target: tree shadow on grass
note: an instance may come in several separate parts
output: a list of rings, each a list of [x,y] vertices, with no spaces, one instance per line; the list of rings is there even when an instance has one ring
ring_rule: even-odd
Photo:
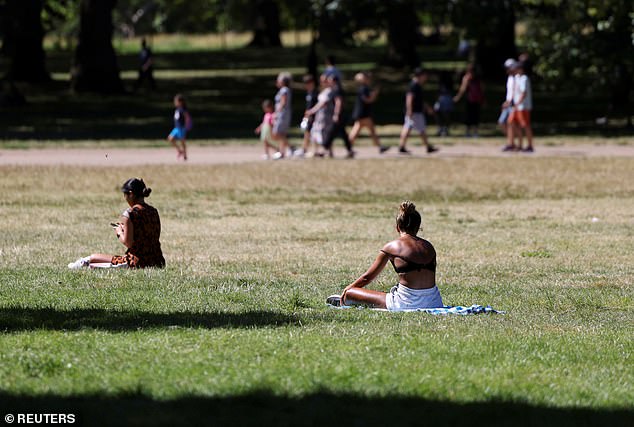
[[[298,398],[292,398],[276,395],[269,391],[260,391],[240,396],[210,398],[200,397],[185,397],[173,400],[159,401],[139,395],[112,397],[90,396],[74,397],[52,396],[30,397],[18,396],[0,392],[0,410],[5,414],[35,413],[74,414],[78,421],[74,425],[93,426],[259,426],[313,426],[336,425],[367,426],[452,426],[473,425],[506,426],[565,426],[634,425],[634,410],[613,410],[574,408],[555,408],[531,405],[526,403],[501,401],[492,401],[469,403],[458,403],[397,396],[375,397],[362,397],[350,394],[334,394],[330,392],[321,392]]]
[[[196,313],[192,312],[181,312],[161,313],[138,311],[126,311],[95,309],[58,310],[53,308],[0,308],[0,331],[9,332],[35,330],[77,330],[86,328],[113,331],[136,330],[140,328],[160,328],[173,327],[196,328],[241,328],[294,325],[299,323],[299,318],[295,316],[273,311],[221,312]]]

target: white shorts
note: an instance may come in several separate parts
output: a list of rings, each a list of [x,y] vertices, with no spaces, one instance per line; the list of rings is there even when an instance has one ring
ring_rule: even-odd
[[[397,311],[414,310],[422,308],[438,308],[443,307],[442,299],[439,290],[436,286],[426,289],[412,289],[400,284],[396,284],[386,295],[386,308],[390,311]]]
[[[413,113],[411,117],[405,116],[404,122],[404,126],[410,129],[414,129],[420,133],[424,133],[426,129],[426,122],[425,117],[423,113]]]

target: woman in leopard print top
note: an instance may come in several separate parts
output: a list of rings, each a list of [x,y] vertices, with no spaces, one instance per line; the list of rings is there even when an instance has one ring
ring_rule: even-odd
[[[161,230],[160,218],[157,210],[145,202],[145,198],[151,193],[151,189],[146,187],[142,179],[132,178],[123,183],[122,191],[129,208],[122,213],[121,220],[114,228],[118,240],[128,248],[125,255],[92,254],[88,257],[82,258],[74,263],[69,264],[69,268],[77,268],[86,267],[92,264],[109,264],[113,266],[125,266],[133,268],[157,267],[161,268],[165,266],[165,261],[162,253],[159,239]]]

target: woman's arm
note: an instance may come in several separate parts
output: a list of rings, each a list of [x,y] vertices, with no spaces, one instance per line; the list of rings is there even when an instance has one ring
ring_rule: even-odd
[[[454,102],[458,102],[465,92],[467,88],[469,82],[469,78],[468,75],[464,75],[462,79],[460,87],[457,94],[454,96],[453,100]]]
[[[306,111],[304,115],[305,116],[307,117],[313,115],[323,107],[327,101],[323,101],[323,100],[316,103],[311,109],[307,110]]]
[[[334,105],[333,121],[338,124],[341,110],[343,105],[341,96],[337,95],[334,100],[335,106]]]
[[[286,93],[285,93],[281,95],[280,98],[278,105],[275,111],[278,112],[279,112],[283,111],[286,105],[287,101],[287,97]]]
[[[349,289],[354,288],[360,288],[364,287],[373,281],[381,272],[385,266],[389,259],[388,255],[381,251],[375,260],[368,270],[364,273],[356,280],[351,284],[346,287],[342,293],[342,298],[344,298],[345,294]]]
[[[406,96],[406,116],[411,118],[412,114],[413,94],[410,92],[408,92]]]
[[[119,226],[115,229],[118,239],[125,247],[130,248],[134,241],[134,235],[133,224],[131,220],[127,217],[123,216],[120,221]]]

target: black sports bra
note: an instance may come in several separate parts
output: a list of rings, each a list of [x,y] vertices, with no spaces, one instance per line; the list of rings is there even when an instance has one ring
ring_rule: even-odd
[[[393,267],[395,272],[399,274],[406,273],[414,271],[419,271],[424,269],[435,273],[436,267],[436,262],[435,258],[431,261],[427,263],[423,264],[416,263],[409,260],[400,256],[394,255],[382,250],[380,251],[384,253],[389,256],[389,259]],[[407,264],[397,268],[394,262],[394,258],[399,258],[406,262]]]

